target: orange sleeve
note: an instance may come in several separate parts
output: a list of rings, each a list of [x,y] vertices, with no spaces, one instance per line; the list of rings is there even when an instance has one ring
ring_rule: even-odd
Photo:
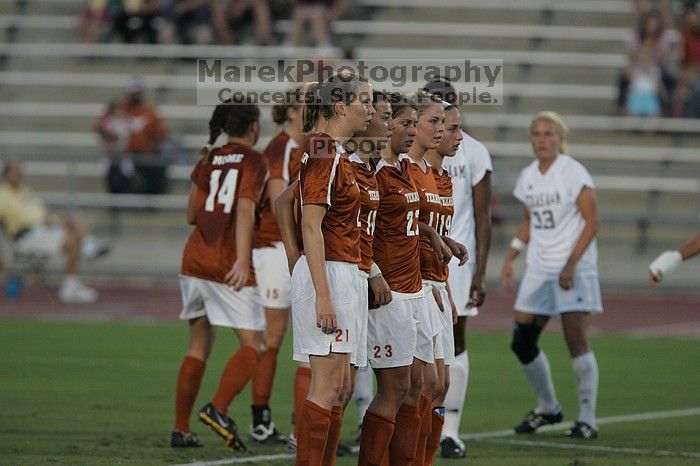
[[[270,178],[283,178],[284,153],[286,148],[286,139],[288,138],[275,137],[270,142],[264,151],[264,153],[269,163]]]
[[[247,152],[245,158],[247,162],[239,176],[239,186],[238,197],[248,198],[256,203],[259,203],[269,172],[267,162],[263,156],[256,152]]]

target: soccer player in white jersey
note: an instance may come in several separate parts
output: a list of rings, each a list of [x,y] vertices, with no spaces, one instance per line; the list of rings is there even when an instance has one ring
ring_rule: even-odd
[[[691,240],[677,250],[669,251],[665,251],[654,260],[649,266],[650,283],[653,286],[661,282],[665,276],[669,274],[684,261],[700,253],[700,233]]]
[[[551,316],[560,316],[577,383],[579,410],[578,419],[566,433],[570,438],[591,439],[598,435],[595,413],[598,385],[598,366],[587,337],[589,315],[603,312],[598,276],[596,235],[598,228],[597,201],[591,176],[583,166],[566,153],[566,127],[560,116],[553,112],[541,112],[534,116],[531,126],[531,140],[536,159],[522,170],[513,194],[523,205],[524,218],[506,256],[501,275],[502,286],[512,291],[513,261],[527,245],[526,270],[519,287],[515,304],[515,324],[511,348],[521,363],[528,382],[537,395],[538,405],[523,421],[514,427],[515,433],[533,433],[542,425],[560,423],[563,415],[557,398],[547,357],[538,347],[538,337]]]
[[[490,155],[485,146],[462,130],[463,139],[454,157],[444,159],[443,166],[452,179],[454,210],[449,236],[453,239],[466,245],[469,257],[468,263],[461,268],[454,259],[449,265],[449,282],[454,303],[457,309],[458,319],[454,329],[455,358],[450,367],[449,388],[444,402],[445,414],[441,443],[441,456],[445,458],[461,458],[465,456],[465,445],[459,437],[459,428],[466,396],[469,376],[469,361],[465,340],[467,318],[478,314],[477,307],[483,304],[485,297],[485,274],[491,236],[490,198],[492,165]],[[451,104],[455,104],[456,93],[449,81],[438,79],[426,84],[425,90],[438,95]]]

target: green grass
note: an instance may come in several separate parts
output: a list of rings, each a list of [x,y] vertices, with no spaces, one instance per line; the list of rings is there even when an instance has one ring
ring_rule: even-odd
[[[0,407],[0,464],[17,465],[58,464],[112,465],[117,464],[160,465],[224,459],[234,456],[214,434],[192,421],[207,447],[195,450],[173,451],[168,444],[172,426],[175,377],[187,343],[187,328],[184,324],[173,323],[0,320]],[[700,406],[700,341],[665,338],[639,339],[611,335],[593,337],[592,342],[599,362],[601,377],[598,415],[602,417]],[[700,459],[684,457],[680,453],[664,457],[643,453],[617,453],[503,444],[502,440],[528,440],[577,446],[586,445],[700,453],[700,416],[661,420],[603,425],[600,438],[592,442],[576,442],[563,438],[561,432],[549,432],[533,436],[469,442],[469,465],[697,465]],[[509,335],[496,333],[474,333],[469,336],[471,383],[462,432],[477,432],[509,428],[532,407],[534,400],[514,357],[508,352]],[[560,334],[547,334],[541,340],[548,354],[564,411],[569,420],[576,417],[576,397],[569,359]],[[289,432],[294,366],[289,357],[289,337],[281,354],[272,404],[274,419],[283,432]],[[231,332],[220,330],[196,406],[202,406],[213,393],[223,365],[237,344]],[[232,415],[243,429],[248,429],[250,394],[248,390],[233,402]],[[344,437],[350,438],[355,426],[354,408],[347,409]],[[255,454],[284,453],[286,448],[251,446]],[[338,466],[355,464],[356,458],[338,460]],[[438,461],[434,464],[464,464],[456,461]],[[290,464],[289,460],[257,464]]]

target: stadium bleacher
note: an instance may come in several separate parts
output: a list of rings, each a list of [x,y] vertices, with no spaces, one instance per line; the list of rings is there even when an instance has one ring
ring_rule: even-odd
[[[604,220],[619,224],[610,235],[635,243],[664,240],[666,236],[653,236],[655,226],[665,230],[672,223],[679,238],[696,231],[700,183],[700,120],[613,117],[616,75],[626,61],[624,42],[635,23],[631,2],[619,0],[532,0],[517,2],[502,0],[435,0],[427,3],[413,0],[355,0],[352,17],[333,24],[335,45],[354,45],[356,58],[391,59],[404,64],[415,58],[499,58],[505,60],[504,105],[464,107],[464,123],[493,153],[495,169],[494,185],[508,229],[518,213],[509,195],[518,170],[532,157],[526,135],[532,113],[546,108],[561,112],[571,129],[572,154],[585,162],[597,182]],[[150,207],[149,215],[160,218],[163,226],[183,237],[187,231],[177,212],[184,204],[188,166],[205,137],[210,108],[196,105],[194,58],[212,57],[245,60],[272,57],[341,57],[342,49],[285,48],[250,46],[169,46],[77,43],[75,28],[80,1],[0,0],[0,125],[0,149],[2,156],[26,159],[30,183],[52,203],[62,207]],[[159,198],[117,197],[103,193],[99,167],[100,147],[92,126],[109,100],[120,97],[124,81],[131,75],[142,76],[149,98],[157,103],[179,148],[176,165],[171,168],[172,194]],[[125,223],[144,221],[142,214],[124,212]],[[274,130],[267,112],[263,143]],[[276,32],[289,30],[289,21],[277,21]],[[95,212],[91,218],[106,225],[108,216]],[[426,49],[427,40],[441,48]],[[373,18],[369,23],[355,18]],[[506,9],[519,14],[502,14]]]

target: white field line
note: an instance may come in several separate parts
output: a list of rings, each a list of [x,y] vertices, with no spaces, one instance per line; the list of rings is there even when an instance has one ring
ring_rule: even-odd
[[[571,449],[582,449],[626,453],[633,453],[663,456],[673,456],[700,457],[700,453],[666,451],[662,450],[652,450],[571,444],[548,442],[541,442],[521,440],[504,440],[497,442],[536,446],[540,444],[545,447]],[[599,425],[642,421],[694,416],[700,415],[700,407],[683,409],[651,412],[626,415],[612,416],[598,419]],[[216,466],[223,465],[253,463],[261,461],[291,459],[294,455],[284,454],[262,455],[246,457],[230,458],[212,461],[194,462],[175,465],[176,466]],[[514,435],[512,428],[503,430],[491,431],[469,434],[463,434],[459,437],[465,440],[487,440]],[[569,424],[562,423],[557,425],[541,427],[540,432],[563,430],[569,427]]]
[[[548,448],[568,450],[578,450],[602,452],[630,454],[638,454],[652,456],[677,457],[700,458],[700,453],[696,452],[691,452],[630,448],[616,447],[600,445],[585,445],[578,443],[574,444],[570,443],[561,443],[538,441],[497,438],[493,438],[484,440],[490,443],[536,447],[539,448]]]

